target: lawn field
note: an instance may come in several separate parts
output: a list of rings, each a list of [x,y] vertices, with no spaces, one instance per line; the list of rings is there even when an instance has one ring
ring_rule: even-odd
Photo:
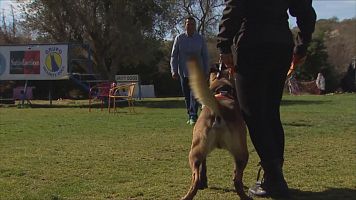
[[[186,124],[185,106],[182,98],[169,98],[165,99],[146,99],[136,102],[136,114],[129,113],[127,108],[120,108],[118,113],[108,113],[106,109],[95,108],[89,113],[86,101],[65,100],[53,102],[53,106],[49,108],[47,101],[34,101],[34,108],[0,107],[0,200],[104,200],[108,199],[133,200],[180,199],[186,192],[190,184],[191,174],[188,162],[188,154],[191,143],[192,128]],[[293,199],[310,200],[323,200],[356,199],[356,97],[354,93],[322,96],[310,95],[294,96],[284,95],[281,110],[281,114],[286,136],[285,167],[285,176],[290,187]],[[209,188],[198,192],[196,200],[227,200],[240,199],[234,192],[232,180],[233,165],[231,156],[225,150],[215,150],[207,159]],[[244,174],[245,189],[256,181],[258,157],[249,139],[248,143],[250,155],[249,163]]]

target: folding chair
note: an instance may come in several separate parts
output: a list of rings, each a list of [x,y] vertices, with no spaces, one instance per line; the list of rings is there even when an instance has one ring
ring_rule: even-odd
[[[92,101],[96,100],[100,100],[101,104],[100,107],[102,112],[103,108],[104,101],[108,99],[110,88],[112,87],[112,83],[110,82],[103,82],[105,83],[100,83],[90,88],[89,93],[89,112],[91,112],[91,107]]]
[[[129,84],[118,85],[116,86],[111,88],[109,92],[108,109],[110,113],[111,111],[111,98],[113,101],[112,103],[113,105],[114,112],[116,112],[116,101],[127,101],[128,103],[129,112],[135,112],[134,107],[134,100],[133,96],[136,84],[137,83],[131,83]]]

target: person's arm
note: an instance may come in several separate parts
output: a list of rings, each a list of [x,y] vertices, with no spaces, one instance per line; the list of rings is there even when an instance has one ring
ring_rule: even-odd
[[[172,77],[175,79],[178,78],[178,68],[179,50],[179,46],[178,42],[179,38],[179,35],[175,38],[172,49],[170,62],[171,70]]]
[[[294,50],[294,54],[300,58],[305,57],[307,50],[307,48],[312,38],[312,33],[314,32],[316,19],[316,14],[314,9],[312,6],[312,0],[292,0],[291,5],[289,9],[289,13],[297,19],[297,24],[300,31],[298,33],[296,40],[296,45]]]
[[[230,54],[231,52],[231,46],[233,43],[233,39],[234,37],[240,29],[244,15],[245,6],[245,1],[243,0],[225,0],[226,7],[225,8],[223,12],[223,15],[219,25],[219,32],[217,36],[217,47],[221,55],[222,54]]]

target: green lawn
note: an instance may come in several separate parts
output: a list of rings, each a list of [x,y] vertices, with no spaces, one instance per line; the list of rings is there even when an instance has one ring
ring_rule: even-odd
[[[137,103],[136,114],[129,114],[127,108],[121,108],[119,113],[113,114],[95,107],[90,114],[85,102],[69,100],[58,102],[54,100],[52,108],[37,105],[45,102],[35,102],[36,108],[19,109],[15,107],[0,107],[0,200],[77,199],[152,199],[178,199],[184,195],[189,187],[191,175],[188,163],[188,154],[190,146],[192,128],[185,124],[186,117],[183,98],[170,98],[168,99],[146,99]],[[355,94],[344,94],[340,95],[314,96],[285,96],[281,108],[282,119],[286,134],[285,175],[292,190],[293,199],[318,199],[322,200],[341,199],[354,199],[356,195],[356,98]],[[207,159],[209,188],[197,193],[196,200],[217,200],[239,199],[233,190],[232,178],[233,160],[226,151],[216,150]],[[249,187],[256,179],[258,157],[249,140],[250,161],[245,171],[244,184]]]

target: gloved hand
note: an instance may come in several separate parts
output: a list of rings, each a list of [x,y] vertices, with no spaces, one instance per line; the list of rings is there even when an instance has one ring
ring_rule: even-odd
[[[172,77],[174,80],[178,80],[179,76],[177,73],[174,73],[173,72]]]
[[[226,64],[224,65],[228,68],[233,68],[234,66],[233,60],[233,56],[230,52],[229,54],[220,54],[220,58],[219,63],[221,63]]]
[[[290,76],[294,71],[295,70],[296,66],[304,63],[306,59],[306,56],[301,56],[297,54],[294,54],[292,60],[290,68],[287,74],[287,76]]]

